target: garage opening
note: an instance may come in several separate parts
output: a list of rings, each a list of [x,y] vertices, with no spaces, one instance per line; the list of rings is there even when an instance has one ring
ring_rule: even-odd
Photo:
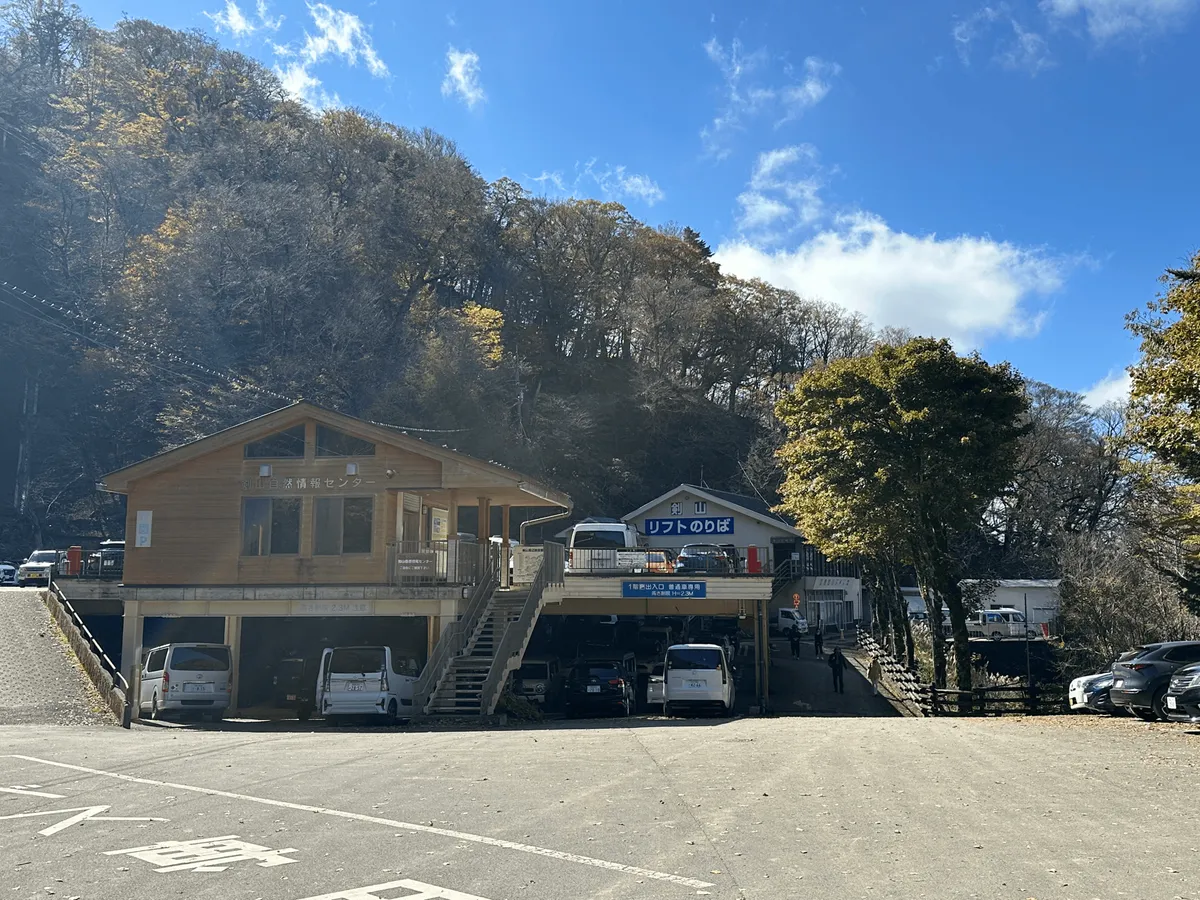
[[[327,647],[357,645],[389,646],[397,658],[414,659],[422,669],[427,659],[428,617],[378,617],[243,617],[239,668],[238,705],[242,708],[276,706],[274,680],[284,660],[304,659],[310,663],[306,670],[314,672],[323,649]]]

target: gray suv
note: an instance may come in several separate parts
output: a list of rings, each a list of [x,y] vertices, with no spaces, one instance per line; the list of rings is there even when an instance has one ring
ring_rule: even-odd
[[[1114,681],[1110,693],[1110,699],[1115,707],[1124,708],[1145,721],[1168,720],[1165,702],[1172,674],[1179,668],[1200,661],[1200,641],[1150,643],[1137,649],[1136,655],[1118,662],[1112,668]]]

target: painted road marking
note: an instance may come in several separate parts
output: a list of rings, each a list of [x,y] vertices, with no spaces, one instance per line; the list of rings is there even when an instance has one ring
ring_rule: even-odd
[[[611,861],[474,834],[395,820],[363,814],[248,795],[216,789],[156,780],[11,753],[10,758],[47,765],[91,775],[106,777],[128,782],[190,792],[306,812],[452,838],[460,841],[471,842],[624,873],[699,889],[714,887],[713,883]]]
[[[345,891],[340,891],[309,898],[305,900],[487,900],[485,898],[427,884],[410,879],[406,879]],[[410,891],[414,893],[397,894],[393,892],[399,890]],[[383,891],[389,892],[387,897],[380,896]]]
[[[197,872],[221,872],[226,870],[231,863],[243,861],[257,861],[259,867],[272,867],[298,862],[283,855],[296,851],[296,847],[277,850],[239,840],[237,835],[227,835],[215,838],[184,841],[164,841],[146,846],[106,852],[106,856],[127,855],[156,866],[155,872],[162,873],[190,870]]]
[[[38,811],[4,816],[0,816],[0,820],[11,820],[69,813],[76,814],[38,832],[42,836],[51,836],[72,826],[88,820],[104,821],[151,822],[167,822],[167,819],[155,817],[120,817],[104,816],[99,814],[109,810],[111,806],[104,805],[89,807]]]
[[[64,799],[63,795],[39,791],[34,789],[42,787],[39,785],[14,785],[10,787],[0,787],[0,792],[22,796],[32,796],[53,799]]]

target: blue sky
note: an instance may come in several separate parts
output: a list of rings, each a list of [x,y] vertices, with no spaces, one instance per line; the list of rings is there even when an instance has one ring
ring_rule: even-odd
[[[767,280],[863,312],[872,322],[946,336],[993,359],[1009,358],[1027,376],[1103,398],[1122,394],[1124,369],[1137,355],[1122,318],[1157,295],[1162,270],[1182,264],[1200,245],[1200,105],[1194,56],[1200,31],[1200,0],[1079,0],[790,2],[607,2],[434,3],[429,0],[177,0],[81,0],[83,11],[106,28],[125,15],[203,31],[277,69],[288,89],[315,107],[352,104],[406,127],[430,127],[454,140],[486,179],[508,176],[544,193],[618,199],[649,224],[677,222],[700,230],[728,272]]]

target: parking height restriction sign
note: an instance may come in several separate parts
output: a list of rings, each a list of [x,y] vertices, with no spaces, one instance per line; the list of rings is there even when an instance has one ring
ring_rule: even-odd
[[[647,599],[659,598],[668,599],[691,599],[706,598],[706,581],[664,580],[653,581],[647,580],[636,580],[622,582],[622,598]]]

